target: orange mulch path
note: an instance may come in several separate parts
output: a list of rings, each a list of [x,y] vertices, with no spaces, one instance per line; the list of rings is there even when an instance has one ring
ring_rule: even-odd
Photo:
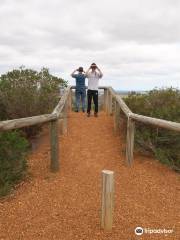
[[[179,194],[179,175],[156,161],[136,153],[133,165],[130,169],[125,163],[125,145],[123,140],[119,136],[115,136],[113,132],[113,118],[101,112],[98,118],[91,117],[87,118],[85,114],[81,113],[70,113],[68,120],[68,135],[60,137],[60,172],[51,174],[49,170],[50,152],[48,129],[46,129],[38,147],[30,156],[29,159],[31,178],[21,184],[11,196],[0,202],[0,239],[9,240],[52,240],[50,239],[63,240],[120,240],[149,239],[179,239],[178,222],[178,213],[180,210],[178,203]],[[114,222],[112,232],[105,232],[100,227],[101,191],[101,172],[104,168],[115,172],[115,201]],[[135,236],[134,229],[138,226],[149,228],[173,229],[173,233],[166,236],[163,234],[145,234],[141,236]]]

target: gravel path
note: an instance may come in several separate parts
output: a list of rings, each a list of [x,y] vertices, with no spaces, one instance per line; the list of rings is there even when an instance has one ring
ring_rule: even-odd
[[[125,147],[123,140],[113,134],[113,118],[102,113],[98,118],[91,117],[87,118],[85,114],[79,113],[71,113],[69,117],[68,135],[60,137],[60,145],[61,157],[60,162],[61,168],[59,173],[54,174],[49,172],[49,157],[50,159],[48,129],[45,130],[38,147],[29,157],[29,161],[31,178],[21,184],[11,196],[0,202],[0,239],[13,240],[49,240],[53,239],[60,240],[123,240],[146,239],[180,239],[178,228],[178,213],[180,210],[178,202],[179,192],[179,175],[157,162],[149,158],[136,154],[133,166],[129,169],[125,164],[125,157],[124,153]],[[106,169],[115,171],[115,207],[113,231],[107,233],[100,229],[101,180],[101,170]],[[141,236],[135,236],[134,229],[138,226],[149,228],[173,229],[173,234],[144,234]]]

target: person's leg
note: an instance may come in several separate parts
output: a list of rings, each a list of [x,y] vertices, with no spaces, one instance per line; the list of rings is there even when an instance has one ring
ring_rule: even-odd
[[[80,91],[76,89],[76,111],[79,111],[80,99]]]
[[[87,93],[88,104],[87,113],[90,113],[91,109],[92,93],[92,91],[90,90],[88,90]]]
[[[82,104],[82,111],[85,112],[85,104],[86,94],[86,90],[84,89],[83,88],[81,96]]]
[[[95,112],[97,115],[98,111],[98,91],[93,91],[93,100],[95,107]]]

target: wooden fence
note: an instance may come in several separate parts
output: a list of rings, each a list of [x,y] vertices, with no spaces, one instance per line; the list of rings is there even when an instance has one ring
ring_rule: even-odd
[[[70,107],[71,99],[71,87],[69,87],[64,90],[64,93],[61,98],[59,102],[51,114],[47,114],[36,116],[24,118],[9,120],[0,122],[0,131],[2,131],[11,130],[34,125],[43,123],[48,122],[50,123],[50,134],[51,154],[51,160],[50,167],[51,171],[55,172],[59,170],[59,154],[58,127],[58,121],[62,121],[63,122],[62,126],[62,131],[63,133],[67,132],[67,112]]]
[[[48,122],[50,123],[50,133],[51,155],[51,160],[50,167],[51,171],[55,172],[59,170],[59,144],[58,137],[59,133],[58,126],[59,126],[58,122],[61,121],[62,123],[62,132],[65,133],[67,132],[67,113],[70,108],[71,110],[72,102],[72,89],[76,89],[74,86],[70,86],[65,89],[63,94],[59,102],[51,114],[47,114],[36,116],[4,121],[0,121],[0,131],[11,130],[43,123]],[[123,111],[127,118],[127,126],[126,149],[126,159],[128,164],[131,165],[133,158],[134,144],[135,122],[140,122],[171,130],[175,131],[180,132],[180,123],[173,122],[155,118],[153,118],[133,113],[128,107],[120,96],[110,87],[99,87],[99,89],[104,90],[104,110],[109,114],[114,115],[114,129],[116,133],[119,127],[120,115],[120,109]]]
[[[123,111],[127,118],[127,126],[126,147],[126,160],[128,165],[131,165],[133,160],[134,142],[135,126],[135,122],[141,122],[145,124],[152,125],[162,128],[175,131],[180,132],[180,123],[169,121],[168,121],[161,119],[149,117],[133,113],[128,107],[121,97],[121,96],[116,94],[116,92],[111,88],[113,87],[105,87],[104,90],[104,101],[105,109],[108,114],[113,114],[114,116],[114,125],[115,133],[118,129],[120,117],[120,109]],[[112,107],[114,101],[114,110],[112,110]]]

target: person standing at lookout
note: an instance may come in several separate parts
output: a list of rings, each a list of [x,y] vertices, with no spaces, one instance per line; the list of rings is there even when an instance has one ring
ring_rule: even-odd
[[[98,115],[98,91],[99,79],[102,78],[103,75],[101,71],[97,66],[95,63],[92,63],[88,70],[87,69],[86,75],[88,79],[88,84],[87,99],[88,103],[87,112],[87,116],[90,117],[91,110],[91,106],[92,100],[92,98],[95,106],[94,116],[97,117]]]
[[[80,108],[80,99],[82,103],[82,111],[85,112],[85,104],[86,92],[85,81],[86,75],[83,69],[83,67],[79,67],[78,69],[74,70],[72,74],[71,75],[72,77],[76,79],[76,88],[75,92],[76,104],[76,110],[74,111],[79,112]]]

